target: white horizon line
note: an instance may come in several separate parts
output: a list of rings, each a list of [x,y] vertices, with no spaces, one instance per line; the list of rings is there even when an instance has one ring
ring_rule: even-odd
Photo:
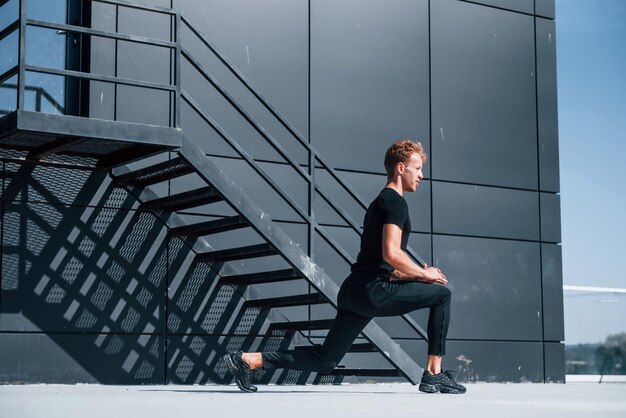
[[[563,290],[582,291],[588,292],[611,293],[621,293],[626,294],[626,288],[620,288],[598,287],[587,286],[569,285],[563,285]]]

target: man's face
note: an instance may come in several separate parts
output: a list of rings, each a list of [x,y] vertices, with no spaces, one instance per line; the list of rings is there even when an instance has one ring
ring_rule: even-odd
[[[401,175],[402,180],[403,190],[412,192],[416,191],[416,189],[419,183],[423,178],[422,168],[423,166],[422,159],[420,155],[414,152],[406,163],[400,163],[404,168]]]

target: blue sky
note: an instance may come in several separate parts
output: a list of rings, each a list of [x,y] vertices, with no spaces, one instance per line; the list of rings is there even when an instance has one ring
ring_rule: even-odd
[[[556,0],[557,66],[558,90],[563,270],[564,284],[626,288],[626,119],[626,0]],[[588,295],[565,292],[565,330],[566,344],[603,341],[607,334],[626,331],[626,295],[598,294]]]

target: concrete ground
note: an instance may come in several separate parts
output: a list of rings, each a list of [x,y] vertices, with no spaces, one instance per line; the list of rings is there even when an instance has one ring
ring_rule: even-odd
[[[313,417],[374,417],[381,418],[442,416],[453,417],[496,417],[500,418],[531,417],[569,418],[578,417],[626,418],[626,383],[513,384],[477,383],[467,385],[469,391],[462,395],[423,394],[410,384],[372,384],[329,386],[259,386],[259,392],[252,394],[242,393],[234,386],[114,386],[92,385],[14,385],[0,386],[0,418],[71,418],[75,417],[104,418],[144,417],[154,418],[235,417],[267,418],[290,417],[304,418]]]

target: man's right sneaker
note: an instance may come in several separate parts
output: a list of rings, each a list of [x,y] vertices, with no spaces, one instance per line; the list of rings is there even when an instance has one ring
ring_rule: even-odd
[[[238,352],[225,354],[223,358],[229,370],[233,374],[236,383],[240,390],[244,392],[257,392],[257,387],[251,384],[251,377],[252,371],[250,367],[242,358],[243,351],[236,351]]]
[[[453,378],[451,371],[439,372],[441,373],[433,375],[429,371],[425,370],[422,377],[419,387],[419,390],[423,392],[432,393],[441,392],[439,393],[461,394],[466,392],[466,388],[462,385],[458,384]]]

